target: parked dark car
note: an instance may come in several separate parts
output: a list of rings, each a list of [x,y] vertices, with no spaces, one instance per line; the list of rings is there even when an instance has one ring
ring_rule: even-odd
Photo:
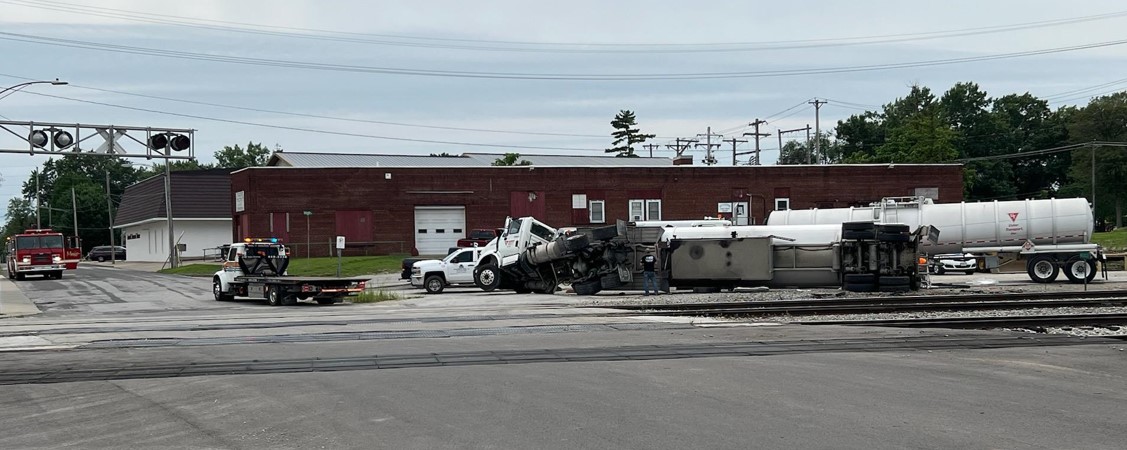
[[[126,260],[126,247],[120,246],[114,246],[111,253],[111,246],[96,246],[87,254],[86,259],[88,260],[101,262],[113,259],[118,260]]]

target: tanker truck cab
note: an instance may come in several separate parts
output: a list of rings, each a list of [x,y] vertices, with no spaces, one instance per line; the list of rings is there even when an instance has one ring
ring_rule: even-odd
[[[561,236],[560,231],[531,217],[507,218],[504,232],[492,243],[485,246],[473,271],[473,281],[476,286],[486,291],[490,291],[500,288],[517,288],[514,278],[503,275],[508,269],[517,270],[522,256],[529,250],[540,247],[545,247]],[[556,286],[549,286],[553,292]],[[527,290],[524,286],[518,290]]]
[[[478,247],[468,247],[457,250],[441,260],[427,260],[415,262],[412,268],[410,282],[412,286],[424,288],[427,293],[434,294],[441,293],[445,287],[453,285],[474,285],[474,270],[484,248]]]

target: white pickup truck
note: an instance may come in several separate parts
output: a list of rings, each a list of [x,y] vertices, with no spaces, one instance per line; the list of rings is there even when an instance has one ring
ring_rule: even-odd
[[[428,294],[440,294],[446,286],[457,285],[474,285],[474,270],[483,250],[482,246],[458,249],[441,260],[426,260],[415,262],[412,267],[410,282],[412,286],[424,288]]]

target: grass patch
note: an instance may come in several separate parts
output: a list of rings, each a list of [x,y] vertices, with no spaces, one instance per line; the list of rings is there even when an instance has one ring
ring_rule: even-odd
[[[1093,233],[1092,242],[1096,243],[1102,246],[1109,252],[1122,252],[1127,251],[1127,227],[1109,232],[1101,232]]]
[[[355,296],[348,297],[348,300],[352,303],[375,303],[387,301],[401,300],[403,297],[397,293],[381,290],[369,290],[360,293]]]
[[[176,268],[163,269],[159,271],[161,273],[179,275],[189,276],[210,277],[222,267],[219,263],[194,263],[190,264],[182,265]]]
[[[382,256],[353,256],[341,258],[341,277],[348,277],[370,275],[384,273],[396,273],[400,271],[402,261],[408,255],[384,255]],[[290,259],[287,269],[288,274],[294,276],[337,276],[337,257],[323,257],[321,258],[296,258]],[[211,276],[222,266],[218,263],[195,263],[183,265],[174,269],[163,269],[158,272],[162,273],[191,276]]]

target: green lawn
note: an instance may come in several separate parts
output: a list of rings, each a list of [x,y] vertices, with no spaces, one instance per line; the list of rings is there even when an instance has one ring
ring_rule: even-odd
[[[395,273],[400,271],[402,260],[409,255],[386,255],[384,256],[366,256],[344,257],[340,258],[341,268],[340,276],[345,277],[368,275],[383,273]],[[337,257],[326,257],[324,258],[297,258],[291,259],[287,271],[289,275],[298,276],[337,276]],[[174,269],[162,269],[160,273],[174,274],[190,276],[212,276],[222,265],[218,263],[195,263],[183,265]]]
[[[1094,233],[1092,237],[1092,241],[1101,245],[1109,252],[1122,252],[1127,251],[1127,228],[1124,228],[1109,232]]]

